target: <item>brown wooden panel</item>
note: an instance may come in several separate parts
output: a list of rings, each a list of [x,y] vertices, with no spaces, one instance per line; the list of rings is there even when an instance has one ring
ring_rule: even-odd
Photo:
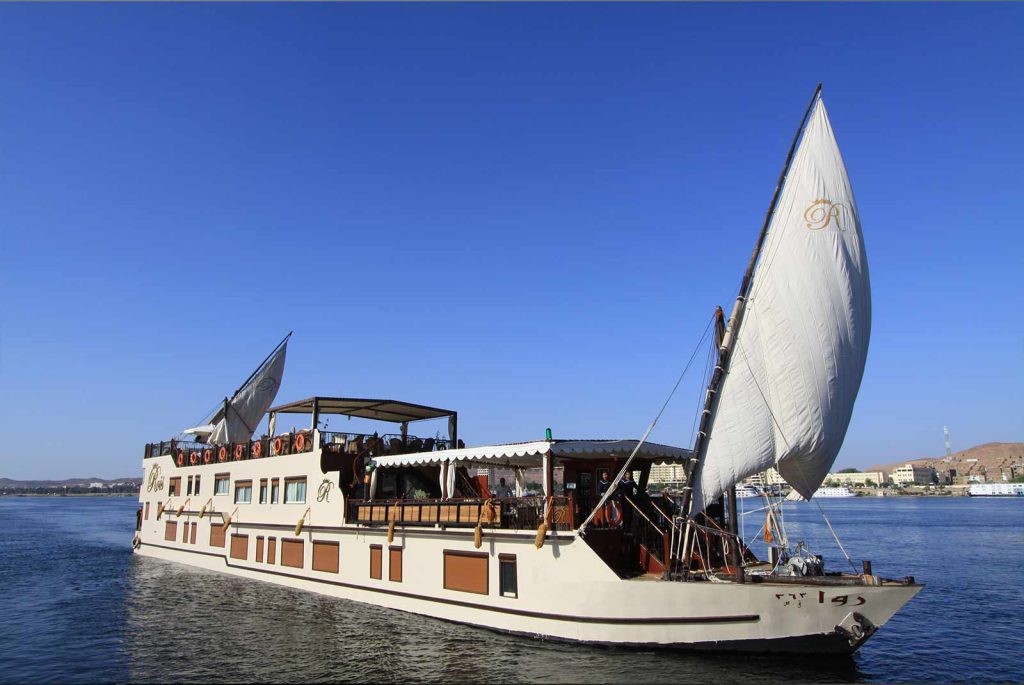
[[[475,523],[478,521],[480,513],[480,505],[468,504],[470,505],[459,505],[459,522],[468,522]]]
[[[249,536],[241,534],[232,534],[231,539],[230,557],[236,559],[247,559],[248,549],[248,542]]]
[[[421,508],[420,505],[403,505],[401,516],[403,522],[420,522],[420,512]]]
[[[424,505],[421,509],[421,522],[436,522],[438,514],[438,507],[435,505]]]
[[[190,540],[190,544],[195,544],[197,537],[197,532],[198,524],[194,521],[191,525]]]
[[[304,562],[304,558],[303,541],[296,539],[281,539],[281,565],[297,568],[303,568]]]
[[[171,477],[169,480],[169,496],[176,496],[180,495],[181,489],[181,477]]]
[[[165,541],[176,541],[177,529],[177,523],[173,521],[167,521],[165,525]]]
[[[375,521],[384,521],[386,517],[386,507],[382,505],[376,505],[371,508],[371,513],[370,520]]]
[[[447,589],[480,594],[488,594],[488,555],[483,553],[457,552],[445,550],[444,555],[444,587]]]
[[[382,579],[382,545],[371,545],[370,550],[370,577],[376,579]]]
[[[149,519],[150,504],[148,501],[145,503],[144,512],[144,519],[147,520]]]
[[[210,532],[210,546],[225,548],[225,538],[226,534],[225,530],[221,525],[211,521]]]
[[[402,548],[398,547],[389,547],[389,580],[397,582],[402,582]]]
[[[339,543],[335,542],[319,541],[313,541],[313,553],[312,566],[313,570],[334,573],[339,573]]]
[[[439,522],[456,522],[457,520],[458,507],[454,505],[440,505]]]
[[[183,526],[183,530],[182,541],[184,543],[188,543],[189,534],[190,530],[190,523],[185,522]]]
[[[263,536],[257,536],[256,543],[256,549],[255,560],[258,562],[263,562],[264,548],[264,540]]]
[[[274,537],[270,537],[268,541],[267,554],[267,564],[276,564],[276,547],[277,539]]]
[[[365,521],[369,519],[371,508],[369,505],[359,505],[357,508],[357,520],[361,521]]]

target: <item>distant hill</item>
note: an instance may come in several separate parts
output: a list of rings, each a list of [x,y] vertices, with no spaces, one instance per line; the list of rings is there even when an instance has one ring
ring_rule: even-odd
[[[990,478],[997,478],[1004,469],[1008,473],[1010,465],[1024,463],[1024,442],[1002,443],[994,442],[971,447],[948,456],[921,458],[871,466],[863,471],[883,471],[887,473],[907,463],[923,466],[930,466],[938,470],[956,469],[958,476],[987,474]]]
[[[100,486],[110,487],[116,485],[131,484],[137,487],[142,484],[142,479],[137,477],[114,479],[104,479],[96,477],[88,478],[75,478],[60,480],[17,480],[0,477],[0,490],[10,489],[41,488],[81,487],[88,488],[99,482]]]

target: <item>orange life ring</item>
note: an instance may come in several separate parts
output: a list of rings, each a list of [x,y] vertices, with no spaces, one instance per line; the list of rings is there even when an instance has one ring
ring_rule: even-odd
[[[295,452],[303,452],[305,444],[305,437],[303,433],[298,433],[295,438],[294,444]]]
[[[234,460],[240,460],[244,453],[244,448],[242,444],[236,444],[234,450]]]
[[[255,458],[260,458],[262,455],[262,441],[257,441],[252,444],[252,453]]]
[[[278,437],[273,440],[273,453],[278,455],[282,454],[283,444],[282,438]]]
[[[227,455],[227,449],[225,446],[221,446],[218,451],[218,461],[223,463],[226,459]]]
[[[179,449],[177,456],[177,464],[179,467],[184,465],[185,460],[185,456],[183,451]]]
[[[199,456],[196,451],[192,451],[189,457],[189,461],[190,465],[194,465],[198,463]]]
[[[211,460],[212,456],[212,450],[208,448],[203,452],[203,460],[204,464],[209,464]]]

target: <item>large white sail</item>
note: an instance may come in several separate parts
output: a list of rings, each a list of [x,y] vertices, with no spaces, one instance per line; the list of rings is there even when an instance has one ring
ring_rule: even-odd
[[[745,312],[733,350],[729,372],[722,385],[705,458],[694,489],[694,511],[698,511],[741,479],[772,466],[804,497],[810,498],[826,476],[843,442],[864,369],[870,332],[871,308],[868,269],[858,213],[851,186],[822,100],[816,102],[791,166],[759,258]]]
[[[235,396],[229,403],[226,411],[222,408],[213,419],[214,427],[208,442],[217,445],[250,440],[261,418],[273,402],[279,388],[284,369],[287,344],[287,340]]]

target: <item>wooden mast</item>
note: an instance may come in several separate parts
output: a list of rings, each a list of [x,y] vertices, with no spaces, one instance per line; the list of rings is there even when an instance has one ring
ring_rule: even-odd
[[[681,510],[689,518],[692,504],[692,493],[694,476],[702,466],[717,409],[720,389],[731,363],[731,352],[742,322],[755,268],[792,161],[797,144],[822,87],[820,82],[814,92],[792,142],[749,263],[744,275],[725,333],[718,350],[718,360],[707,389],[699,428],[694,445],[694,457],[687,463]],[[685,539],[682,571],[685,577],[688,573],[690,564],[689,525]]]

